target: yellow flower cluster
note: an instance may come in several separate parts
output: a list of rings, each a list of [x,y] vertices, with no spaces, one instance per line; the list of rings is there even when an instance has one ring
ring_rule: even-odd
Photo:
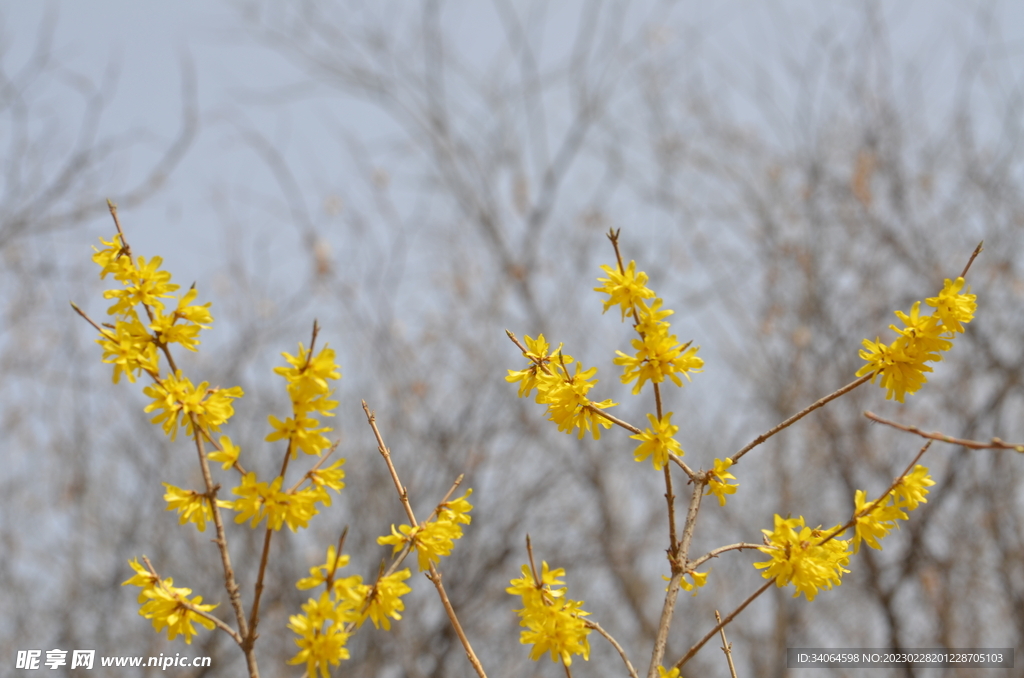
[[[179,298],[173,312],[165,313],[164,299],[172,299],[179,286],[170,282],[171,276],[169,272],[159,270],[162,263],[161,257],[154,257],[148,261],[143,257],[133,261],[120,235],[116,234],[110,241],[101,240],[104,248],[95,252],[92,258],[101,268],[101,280],[110,275],[121,284],[122,288],[105,291],[104,298],[115,300],[108,310],[108,315],[115,316],[114,325],[101,330],[101,338],[97,341],[104,350],[103,362],[114,365],[113,380],[116,384],[123,373],[132,383],[143,370],[156,378],[159,370],[158,349],[176,343],[191,351],[196,351],[200,329],[209,329],[213,320],[209,310],[210,304],[194,305],[197,290],[191,289]],[[140,320],[137,307],[142,304],[147,322]]]
[[[552,661],[561,660],[566,667],[572,664],[572,655],[578,654],[588,661],[590,648],[587,637],[591,630],[581,618],[590,614],[582,610],[583,601],[575,601],[565,597],[566,589],[559,578],[565,575],[564,569],[549,570],[548,564],[544,561],[540,581],[535,580],[529,566],[523,565],[521,578],[511,580],[511,586],[505,590],[510,594],[522,596],[523,608],[517,611],[521,619],[520,625],[528,629],[521,632],[520,643],[532,644],[531,659],[535,661],[549,651]]]
[[[663,319],[675,312],[661,308],[663,301],[645,286],[648,277],[645,272],[635,272],[635,262],[631,261],[625,270],[615,270],[608,266],[601,267],[610,277],[597,279],[605,285],[594,290],[608,295],[609,299],[604,302],[604,312],[617,303],[621,307],[623,320],[628,316],[634,318],[634,327],[640,337],[631,342],[636,353],[631,357],[619,351],[614,363],[625,367],[621,379],[624,384],[637,380],[632,394],[639,394],[644,384],[649,380],[654,383],[662,383],[667,376],[678,386],[682,386],[681,373],[689,380],[689,372],[701,372],[703,360],[696,355],[700,347],[690,347],[690,343],[680,344],[676,336],[669,333],[670,324]],[[650,303],[644,300],[654,298]]]
[[[764,569],[763,578],[774,579],[778,588],[792,582],[797,589],[794,598],[802,592],[809,601],[815,598],[819,588],[830,589],[841,584],[842,574],[849,571],[843,568],[850,560],[849,542],[835,538],[822,544],[824,537],[832,531],[806,527],[803,518],[783,518],[776,513],[773,530],[762,530],[769,544],[758,549],[770,557],[769,561],[754,563],[755,568]]]
[[[166,483],[162,483],[167,490],[164,496],[164,500],[168,503],[167,510],[177,510],[179,515],[179,524],[194,523],[200,532],[204,532],[207,520],[213,520],[213,510],[208,497],[193,490],[185,490]],[[231,502],[218,501],[218,507],[227,508],[231,507]]]
[[[156,410],[161,410],[151,421],[155,424],[162,424],[164,431],[173,441],[176,437],[179,421],[189,436],[194,435],[194,424],[207,432],[215,431],[234,414],[232,400],[242,397],[244,393],[239,386],[226,389],[212,388],[204,381],[197,387],[179,371],[167,375],[162,379],[155,378],[156,383],[144,389],[144,393],[154,400],[144,410],[147,414]]]
[[[908,520],[908,515],[904,512],[915,510],[920,503],[926,503],[927,488],[935,484],[928,474],[928,468],[917,464],[912,472],[902,477],[881,502],[866,502],[864,490],[857,490],[855,494],[855,522],[854,552],[857,552],[862,541],[872,548],[882,550],[878,540],[886,536],[892,528],[897,525],[896,520]]]
[[[429,570],[432,563],[435,567],[442,556],[449,556],[454,546],[454,542],[463,536],[461,525],[470,523],[471,518],[468,514],[473,507],[467,500],[473,490],[468,490],[462,497],[442,504],[436,513],[436,519],[430,520],[415,527],[405,524],[396,529],[394,525],[391,526],[392,535],[379,537],[377,541],[382,545],[393,545],[393,553],[397,553],[408,545],[417,552],[419,571]]]
[[[301,528],[306,528],[310,519],[319,513],[317,506],[318,502],[330,507],[331,501],[327,488],[340,492],[343,487],[344,472],[341,468],[345,460],[341,458],[328,468],[309,472],[306,477],[311,483],[305,487],[282,490],[284,476],[278,476],[270,483],[258,481],[255,472],[250,472],[243,476],[240,484],[231,491],[240,498],[221,504],[238,512],[235,519],[236,524],[250,520],[250,527],[254,528],[266,518],[270,529],[277,531],[285,524],[294,532]]]
[[[646,287],[648,276],[644,271],[636,272],[636,263],[632,259],[624,271],[603,264],[601,268],[609,277],[597,279],[605,285],[594,290],[608,295],[609,299],[604,302],[603,313],[616,304],[620,306],[623,321],[627,317],[635,317],[635,307],[645,299],[655,296],[654,292]]]
[[[332,431],[330,427],[319,427],[319,421],[310,415],[315,413],[327,417],[334,416],[333,411],[338,402],[329,398],[332,392],[327,380],[336,380],[341,377],[333,349],[326,347],[315,357],[300,342],[298,355],[282,354],[291,367],[276,367],[274,371],[285,378],[293,409],[293,416],[283,421],[272,415],[268,418],[274,431],[265,438],[269,442],[284,439],[289,441],[292,458],[296,457],[299,450],[311,455],[317,455],[330,446],[330,442],[323,434]]]
[[[900,335],[889,345],[866,339],[862,342],[865,348],[858,353],[867,363],[855,374],[859,377],[870,374],[872,383],[880,374],[882,387],[887,390],[886,398],[904,402],[905,394],[916,392],[927,380],[924,373],[933,371],[926,363],[941,361],[940,352],[951,349],[953,336],[964,331],[963,324],[970,322],[976,309],[976,295],[961,292],[965,280],[961,276],[955,280],[946,279],[938,296],[926,299],[926,303],[936,310],[931,316],[920,316],[920,301],[914,303],[909,315],[896,311],[896,316],[905,324],[902,329],[893,325],[889,327]]]
[[[197,623],[208,629],[214,629],[214,622],[195,611],[209,612],[216,608],[217,604],[202,604],[202,597],[187,598],[191,593],[191,589],[174,587],[172,578],[161,580],[135,559],[129,563],[136,574],[121,584],[138,586],[142,589],[138,598],[138,603],[144,603],[138,614],[152,621],[155,629],[159,634],[166,626],[169,640],[173,640],[179,635],[183,635],[187,644],[191,643],[192,637],[197,633],[192,624]]]
[[[570,372],[568,366],[574,362],[571,357],[561,353],[561,346],[553,353],[548,353],[549,347],[542,333],[536,340],[526,336],[527,351],[522,354],[532,362],[527,368],[517,371],[509,370],[505,381],[520,382],[519,397],[527,397],[536,389],[536,402],[547,405],[549,419],[557,424],[560,431],[569,433],[578,427],[580,439],[589,431],[596,440],[600,439],[600,428],[610,428],[611,423],[596,411],[616,406],[612,400],[596,402],[586,398],[587,394],[599,380],[595,378],[597,367],[582,371],[579,363],[575,363],[575,372]]]
[[[315,678],[318,669],[322,678],[329,677],[329,667],[349,658],[349,652],[346,645],[352,631],[369,619],[378,627],[390,628],[390,619],[401,619],[400,611],[405,609],[401,597],[412,590],[404,581],[412,575],[407,568],[381,577],[373,586],[365,584],[359,574],[340,579],[335,576],[338,570],[348,564],[349,556],[337,554],[335,547],[330,546],[325,564],[311,568],[310,577],[299,580],[296,587],[307,591],[324,583],[326,589],[317,599],[311,598],[302,606],[303,614],[290,616],[288,627],[299,636],[295,641],[301,650],[288,662],[292,664],[306,664],[308,677]]]

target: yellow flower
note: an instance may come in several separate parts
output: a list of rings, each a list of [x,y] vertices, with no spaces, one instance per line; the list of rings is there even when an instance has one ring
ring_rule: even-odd
[[[234,444],[228,436],[221,436],[219,440],[221,450],[209,452],[207,456],[210,460],[222,462],[222,470],[226,470],[234,466],[237,461],[240,454],[240,448]]]
[[[318,427],[319,421],[310,417],[300,416],[293,418],[288,418],[283,421],[272,415],[268,415],[268,421],[275,430],[264,439],[268,442],[272,442],[283,439],[291,441],[291,454],[294,459],[300,450],[308,455],[319,455],[330,446],[330,441],[322,434],[333,430],[328,427]]]
[[[697,593],[697,589],[703,587],[706,583],[707,578],[710,572],[701,573],[696,571],[692,571],[684,574],[680,582],[681,588],[686,591],[693,591],[694,597]],[[692,583],[689,582],[684,578],[689,575],[693,581]]]
[[[886,399],[891,399],[895,396],[897,402],[904,402],[905,394],[916,392],[927,380],[923,373],[933,371],[925,362],[929,355],[915,352],[905,336],[901,336],[889,346],[885,345],[878,341],[862,340],[866,350],[862,349],[858,355],[867,362],[855,375],[861,377],[870,373],[872,383],[881,374],[881,386],[887,390]]]
[[[635,461],[641,462],[650,456],[655,470],[662,470],[669,459],[670,452],[679,456],[685,454],[673,436],[678,432],[678,426],[672,425],[671,420],[673,413],[669,412],[660,420],[653,414],[646,414],[652,426],[639,434],[630,437],[643,442],[634,451]]]
[[[958,293],[965,283],[964,278],[959,277],[954,281],[945,278],[943,290],[935,297],[926,299],[926,303],[936,309],[935,314],[941,319],[944,326],[948,330],[963,333],[964,329],[961,323],[969,323],[972,319],[977,306],[976,301],[976,295],[967,293]]]
[[[505,378],[509,383],[520,382],[518,394],[519,397],[527,397],[537,385],[537,373],[554,372],[561,365],[567,365],[573,363],[573,357],[562,354],[562,347],[561,343],[556,350],[549,354],[549,346],[542,333],[536,339],[532,339],[529,335],[525,336],[525,341],[528,350],[522,354],[532,361],[527,368],[518,371],[508,370],[508,374]]]
[[[579,428],[579,436],[581,440],[586,432],[591,432],[595,440],[600,440],[600,428],[611,428],[611,423],[595,412],[593,408],[606,409],[617,405],[610,400],[593,402],[585,396],[598,381],[595,377],[597,371],[597,367],[581,372],[581,366],[577,362],[575,374],[570,375],[562,369],[553,374],[537,374],[537,402],[548,406],[549,419],[557,424],[560,431],[569,433],[575,428]]]
[[[232,400],[244,396],[241,387],[234,387],[226,389],[210,388],[208,382],[203,382],[196,388],[190,380],[182,376],[180,370],[175,374],[169,374],[156,384],[145,388],[143,392],[154,400],[143,410],[148,413],[157,410],[163,410],[152,419],[153,424],[162,424],[164,430],[173,441],[176,436],[179,415],[184,415],[180,420],[189,435],[193,434],[192,414],[199,426],[209,431],[215,431],[234,414]]]
[[[133,577],[123,582],[121,586],[130,585],[139,587],[143,589],[138,598],[139,603],[146,601],[145,593],[159,583],[159,578],[139,563],[137,557],[128,563],[136,573]]]
[[[255,528],[266,517],[268,522],[268,528],[276,531],[286,524],[294,533],[299,528],[306,528],[310,519],[319,513],[316,502],[329,502],[329,496],[323,488],[318,486],[308,487],[291,492],[282,491],[283,477],[278,476],[270,483],[258,482],[254,471],[243,476],[241,484],[231,491],[240,498],[223,504],[239,513],[234,522],[242,523],[249,519],[251,528]]]
[[[726,495],[735,493],[739,484],[728,484],[728,480],[735,480],[736,477],[726,471],[733,465],[732,459],[727,459],[723,460],[715,459],[714,464],[714,468],[709,475],[709,481],[706,494],[705,496],[713,494],[719,499],[720,506],[724,506],[726,502]]]
[[[439,520],[446,520],[460,524],[469,524],[472,518],[468,514],[472,510],[473,506],[469,503],[468,498],[472,493],[473,489],[467,489],[467,491],[460,497],[441,504],[438,517]]]
[[[104,298],[117,300],[108,310],[109,315],[125,314],[132,311],[133,307],[140,303],[154,310],[162,310],[164,306],[160,298],[172,298],[172,292],[178,289],[178,285],[170,283],[171,276],[169,272],[158,270],[162,262],[162,257],[154,257],[147,263],[145,257],[138,257],[136,266],[132,266],[126,257],[120,257],[129,263],[122,263],[116,274],[117,279],[125,284],[125,288],[105,291]]]
[[[316,487],[326,487],[338,492],[346,486],[342,479],[345,478],[345,471],[340,467],[345,463],[346,459],[339,459],[330,466],[312,471],[308,474],[311,481]],[[330,505],[329,497],[325,504]]]
[[[198,344],[198,336],[201,329],[210,329],[213,319],[209,311],[210,302],[203,305],[191,305],[197,295],[197,290],[193,288],[179,299],[177,307],[174,312],[166,315],[160,309],[156,310],[150,328],[162,344],[178,343],[188,350],[195,351]]]
[[[658,320],[659,316],[668,315],[672,311],[659,311],[661,300],[657,299],[650,307],[641,302],[638,306],[641,316],[641,322],[636,326],[641,338],[633,339],[631,343],[636,352],[633,357],[618,351],[614,363],[624,368],[621,380],[624,384],[637,380],[632,392],[639,395],[644,384],[649,380],[655,383],[662,383],[667,376],[677,386],[683,386],[679,373],[690,379],[689,373],[702,371],[703,360],[696,355],[699,348],[679,344],[676,336],[668,334],[669,324]]]
[[[662,666],[658,666],[658,678],[681,678],[680,674],[680,670],[678,668],[674,668],[667,672]]]
[[[609,295],[609,299],[604,302],[604,311],[617,304],[621,307],[622,321],[628,316],[633,317],[633,307],[643,299],[655,296],[654,292],[644,286],[649,278],[644,271],[636,272],[636,262],[631,260],[625,270],[621,271],[603,264],[600,268],[607,274],[609,278],[599,278],[598,282],[604,283],[602,287],[594,288],[595,291]]]
[[[173,640],[179,635],[183,635],[188,645],[196,632],[192,625],[194,621],[208,629],[214,629],[214,622],[193,610],[209,612],[216,608],[217,604],[202,604],[202,596],[197,596],[190,599],[191,589],[174,587],[172,578],[161,580],[135,560],[129,563],[136,574],[121,585],[134,585],[142,588],[138,601],[143,604],[139,612],[141,616],[151,620],[155,629],[158,633],[164,628],[168,628],[168,639]]]
[[[925,497],[929,492],[927,488],[935,484],[928,474],[928,468],[918,464],[911,473],[901,478],[893,489],[895,506],[912,511],[916,509],[920,503],[927,503]]]
[[[333,408],[337,406],[337,401],[328,400],[331,390],[327,380],[336,380],[340,378],[340,370],[336,363],[334,350],[326,346],[315,356],[310,356],[310,352],[300,342],[298,355],[294,356],[287,353],[281,353],[291,367],[275,367],[274,372],[285,378],[288,383],[288,391],[297,412],[317,411],[326,416],[333,416]]]
[[[112,272],[119,281],[131,264],[123,246],[122,236],[118,233],[113,235],[110,241],[106,241],[100,238],[100,242],[106,247],[100,251],[93,247],[94,253],[91,259],[101,267],[100,277],[103,279]]]
[[[953,332],[964,332],[962,324],[970,321],[976,308],[975,295],[958,293],[964,283],[963,277],[952,281],[946,278],[944,288],[937,297],[930,298],[925,301],[937,309],[932,316],[920,317],[920,302],[915,302],[909,315],[896,310],[896,315],[905,324],[903,329],[890,325],[899,335],[895,341],[888,345],[881,343],[876,336],[875,342],[865,339],[858,355],[868,363],[856,372],[858,378],[871,373],[872,384],[880,374],[882,387],[887,390],[886,398],[903,402],[906,394],[916,392],[927,380],[924,373],[933,371],[926,363],[942,361],[940,352],[951,349]]]
[[[302,607],[304,614],[290,616],[288,628],[299,636],[295,641],[301,650],[287,662],[292,665],[306,663],[306,675],[310,678],[315,678],[319,669],[321,678],[329,678],[329,666],[338,666],[341,660],[348,659],[350,655],[346,645],[349,635],[344,630],[344,615],[340,614],[338,608],[325,592],[318,600],[310,599]]]
[[[305,590],[310,589],[333,580],[335,574],[337,570],[347,565],[350,559],[348,555],[343,554],[338,556],[335,548],[332,544],[328,549],[325,563],[314,567],[310,569],[310,577],[301,579],[297,582],[296,587],[301,590]]]
[[[266,513],[265,505],[272,492],[269,484],[265,482],[258,482],[255,472],[250,472],[241,478],[241,484],[232,490],[233,494],[238,495],[240,498],[233,501],[231,506],[238,514],[235,518],[235,523],[242,523],[251,518],[250,527],[255,528],[258,523],[262,521]]]
[[[213,520],[213,510],[207,497],[200,493],[190,490],[184,490],[166,483],[162,483],[167,490],[164,496],[168,511],[177,510],[179,515],[179,524],[182,525],[188,522],[194,523],[200,532],[205,532],[206,520]]]
[[[97,342],[104,349],[103,362],[114,365],[113,383],[118,383],[122,372],[128,379],[133,384],[137,375],[143,370],[155,375],[159,370],[157,347],[143,325],[135,318],[117,321],[113,330],[104,330]]]
[[[795,598],[802,592],[809,601],[815,598],[819,588],[830,589],[841,584],[842,573],[849,572],[843,566],[849,563],[849,542],[835,538],[823,544],[820,543],[830,531],[805,527],[803,517],[786,519],[776,514],[774,530],[762,530],[767,538],[770,545],[758,549],[770,557],[769,561],[754,563],[755,568],[764,569],[763,578],[774,579],[778,588],[792,582],[796,589]]]
[[[564,569],[549,570],[547,563],[543,562],[543,569],[540,582],[536,582],[527,564],[522,567],[523,578],[513,579],[506,590],[509,594],[522,596],[523,608],[517,611],[521,619],[520,626],[528,629],[521,632],[520,643],[532,644],[531,659],[535,661],[548,652],[554,662],[560,660],[566,666],[571,666],[573,654],[581,654],[586,661],[589,657],[589,643],[587,636],[591,630],[581,618],[589,614],[582,610],[583,602],[567,599],[565,588],[554,588],[563,582],[558,578],[564,576]]]
[[[868,510],[875,502],[866,500],[866,493],[862,490],[856,490],[855,495],[855,535],[853,540],[855,553],[859,551],[860,542],[865,541],[871,548],[882,550],[878,539],[885,537],[896,524],[896,519],[906,519],[907,515],[900,510],[892,501],[891,495],[876,505],[872,510]]]
[[[400,597],[411,591],[410,587],[403,582],[411,576],[411,571],[406,568],[390,575],[381,577],[374,586],[361,585],[358,592],[362,594],[365,607],[358,620],[360,626],[368,617],[378,629],[382,626],[386,630],[390,630],[390,619],[401,620],[399,612],[404,609],[404,604]]]
[[[436,520],[414,528],[409,525],[402,525],[396,530],[395,525],[391,526],[392,535],[378,538],[378,543],[382,545],[388,544],[393,545],[393,553],[397,553],[403,549],[408,542],[417,552],[419,571],[430,570],[431,563],[436,566],[442,556],[449,556],[454,546],[454,541],[462,537],[463,532],[457,523],[446,520]]]

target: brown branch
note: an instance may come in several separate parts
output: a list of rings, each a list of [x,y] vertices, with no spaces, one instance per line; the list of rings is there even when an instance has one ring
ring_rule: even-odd
[[[873,375],[869,374],[862,377],[820,399],[759,436],[746,446],[733,455],[732,462],[735,464],[748,452],[782,430],[788,427],[813,411],[856,388],[871,379]]]
[[[710,559],[716,558],[723,553],[735,550],[740,551],[750,549],[758,549],[762,548],[763,544],[743,543],[736,543],[730,545],[719,547],[710,551],[706,554],[695,560],[687,562],[687,569],[692,570],[697,568]]]
[[[690,659],[717,633],[728,624],[752,602],[769,588],[773,584],[775,583],[775,579],[771,579],[751,595],[723,620],[721,621],[699,641],[693,646],[688,651],[684,656],[673,665],[673,668],[681,668]]]
[[[926,432],[914,426],[901,424],[881,417],[869,411],[865,411],[864,416],[873,421],[910,433],[929,439],[961,446],[972,450],[991,449],[1010,449],[1024,454],[1024,445],[1005,442],[995,436],[988,442],[979,441],[957,438],[938,432]]]
[[[728,642],[724,631],[724,627],[720,628],[720,633],[723,644],[722,649],[726,656],[730,671],[731,678],[737,678],[737,675],[731,653],[731,643]],[[721,617],[719,611],[715,611],[716,620],[721,624]]]
[[[606,639],[617,650],[625,665],[631,677],[632,678],[639,678],[635,668],[633,667],[621,645],[604,629],[596,622],[585,620],[580,620],[589,628],[596,631]]]
[[[983,239],[975,249],[969,259],[960,276],[961,278],[965,277],[968,271],[976,258],[983,250]]]
[[[683,535],[676,552],[670,554],[670,561],[672,569],[672,574],[666,594],[660,619],[650,666],[648,672],[648,678],[657,678],[657,669],[663,659],[678,593],[684,573],[682,564],[686,562],[688,550],[692,536],[703,493],[704,482],[695,482],[684,526]]]

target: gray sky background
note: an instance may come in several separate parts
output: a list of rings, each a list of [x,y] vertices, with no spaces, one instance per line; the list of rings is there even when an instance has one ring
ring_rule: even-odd
[[[116,92],[104,114],[100,133],[114,134],[136,129],[151,135],[151,143],[138,148],[120,170],[126,178],[148,166],[180,124],[182,59],[187,57],[195,66],[202,125],[198,141],[158,197],[125,217],[140,251],[160,252],[181,279],[203,278],[202,261],[175,252],[182,230],[202,249],[222,248],[213,200],[239,188],[270,197],[280,192],[268,170],[239,138],[239,129],[248,126],[275,144],[288,160],[306,192],[304,198],[313,215],[322,221],[325,204],[345,186],[350,170],[338,141],[340,133],[348,133],[370,145],[394,129],[371,107],[316,88],[267,99],[274,87],[301,83],[304,79],[277,55],[252,41],[245,32],[244,9],[232,3],[184,2],[105,2],[7,3],[2,12],[3,32],[15,65],[31,51],[44,10],[58,13],[54,52],[69,70],[97,82],[113,73]],[[777,103],[778,119],[768,121],[751,107],[750,124],[766,125],[773,136],[800,134],[792,112],[800,93],[774,88],[786,68],[803,59],[827,30],[855,30],[860,2],[736,2],[719,3],[686,3],[678,13],[691,28],[686,35],[671,34],[669,40],[691,39],[701,49],[710,78],[742,113],[749,97],[766,90]],[[976,9],[987,3],[923,1],[880,3],[889,26],[894,61],[917,69],[926,108],[948,112],[965,52],[977,41]],[[482,62],[500,57],[501,34],[490,3],[452,2],[445,5],[445,23],[462,51]],[[1018,62],[1024,55],[1024,7],[1015,3],[1000,3],[992,13],[1004,42],[992,46],[989,58]],[[559,53],[559,26],[570,32],[576,3],[556,2],[548,9],[552,35],[545,36],[546,56]],[[80,106],[81,99],[68,90],[50,93],[53,107]],[[401,3],[379,3],[378,7],[400,7]],[[98,233],[110,230],[101,218]]]

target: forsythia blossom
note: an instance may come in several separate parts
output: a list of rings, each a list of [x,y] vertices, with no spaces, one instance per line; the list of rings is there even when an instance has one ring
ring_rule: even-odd
[[[295,656],[288,660],[288,664],[306,664],[306,673],[309,678],[316,678],[318,669],[322,678],[329,678],[329,669],[331,665],[337,666],[341,660],[350,658],[346,644],[350,635],[345,630],[345,624],[353,620],[354,612],[351,605],[334,601],[328,592],[324,592],[318,599],[310,599],[302,606],[303,614],[290,616],[288,628],[299,636],[295,641],[300,650]]]
[[[617,405],[612,400],[596,402],[587,398],[587,393],[599,381],[595,378],[597,367],[582,371],[579,362],[575,366],[575,372],[571,373],[567,367],[574,359],[561,353],[561,344],[555,354],[548,354],[548,345],[542,334],[536,340],[526,337],[528,350],[523,354],[532,362],[526,369],[518,371],[509,370],[506,380],[510,382],[520,381],[519,396],[524,398],[536,390],[536,402],[547,405],[548,418],[557,424],[560,431],[569,433],[578,427],[580,439],[589,431],[595,439],[600,439],[600,428],[610,428],[611,423],[595,410],[603,410]]]
[[[677,433],[679,427],[671,424],[672,411],[659,420],[655,415],[648,413],[648,418],[652,426],[639,434],[630,437],[643,442],[634,451],[635,461],[641,462],[650,456],[655,470],[661,470],[668,461],[670,453],[683,457],[684,452],[673,436]]]
[[[921,503],[925,503],[928,487],[935,484],[928,474],[928,469],[921,465],[916,465],[913,471],[899,479],[888,495],[878,502],[868,502],[864,491],[858,489],[855,494],[855,521],[854,552],[857,552],[862,541],[872,548],[882,550],[878,540],[886,536],[897,525],[896,520],[907,520],[908,516],[904,511],[913,511]]]
[[[697,589],[703,587],[706,583],[707,578],[711,571],[703,573],[694,571],[691,571],[684,574],[682,579],[680,581],[681,588],[686,591],[692,591],[695,597],[697,593]],[[691,583],[686,580],[685,576],[689,576],[693,581]]]
[[[690,380],[689,372],[701,372],[704,361],[696,355],[699,348],[680,344],[675,335],[669,334],[670,323],[659,319],[673,313],[669,310],[660,311],[662,299],[656,299],[650,306],[640,301],[637,306],[641,317],[636,326],[639,337],[631,342],[636,352],[632,357],[618,351],[614,362],[624,368],[621,380],[624,385],[637,380],[632,392],[639,395],[644,384],[649,380],[657,384],[668,378],[677,386],[683,386],[680,374]]]
[[[548,564],[544,561],[540,581],[535,580],[528,565],[522,567],[523,578],[510,580],[511,586],[505,590],[510,594],[522,596],[523,608],[517,611],[521,619],[520,625],[528,629],[521,632],[520,643],[532,644],[531,659],[536,661],[548,651],[553,661],[561,660],[566,667],[572,664],[572,655],[578,654],[588,661],[590,648],[587,636],[591,630],[581,618],[589,614],[582,610],[583,602],[569,599],[565,596],[566,588],[555,588],[563,583],[559,578],[565,575],[564,569],[549,570]]]
[[[440,557],[450,555],[455,543],[463,534],[460,524],[469,523],[471,518],[468,514],[472,507],[467,500],[471,489],[462,497],[441,506],[437,513],[437,518],[415,527],[408,525],[402,525],[396,530],[395,525],[391,527],[392,535],[378,538],[378,543],[393,545],[393,553],[397,553],[403,549],[409,543],[417,552],[419,570],[424,571],[439,563]]]
[[[188,434],[193,436],[193,421],[201,427],[209,431],[215,431],[234,414],[232,400],[243,396],[243,390],[239,387],[224,389],[209,387],[208,382],[202,382],[198,387],[194,386],[188,378],[183,377],[180,370],[174,374],[169,374],[155,384],[144,389],[144,393],[154,400],[143,410],[148,413],[157,410],[161,410],[151,421],[155,424],[162,424],[165,433],[174,441],[176,435],[180,416],[180,424],[185,427]]]
[[[188,522],[194,523],[200,532],[205,532],[206,520],[213,520],[213,511],[208,498],[202,494],[191,490],[184,490],[166,483],[162,483],[167,490],[164,499],[168,503],[167,510],[177,510],[179,515],[179,525]],[[230,502],[218,501],[218,506],[229,507]]]
[[[634,307],[644,299],[654,297],[655,293],[645,286],[648,279],[647,275],[644,271],[636,272],[636,262],[631,260],[624,272],[603,264],[601,268],[609,277],[597,279],[605,285],[593,290],[610,295],[609,299],[604,302],[604,312],[616,304],[620,306],[623,320],[634,315]]]
[[[197,633],[192,622],[198,623],[208,629],[214,629],[214,622],[193,610],[209,612],[216,608],[217,604],[203,604],[201,595],[190,599],[191,589],[174,587],[172,578],[161,580],[135,559],[129,563],[136,574],[121,585],[134,585],[142,588],[138,600],[142,605],[139,615],[151,620],[155,629],[159,634],[166,626],[169,640],[173,640],[179,635],[183,635],[187,644],[191,644],[192,637]]]
[[[274,430],[265,438],[269,442],[283,439],[290,441],[292,458],[300,451],[312,455],[320,455],[331,443],[323,434],[331,431],[331,427],[319,427],[319,420],[310,415],[316,414],[326,417],[334,416],[333,410],[338,403],[330,398],[332,391],[327,381],[341,378],[333,349],[326,347],[315,357],[300,343],[298,355],[282,354],[291,367],[278,367],[273,370],[286,379],[288,391],[292,402],[293,416],[282,421],[273,415],[269,415],[269,421]]]
[[[411,576],[411,571],[406,568],[389,575],[381,577],[373,587],[363,584],[357,586],[355,590],[363,601],[363,611],[356,622],[360,625],[368,618],[372,621],[375,627],[390,630],[390,619],[401,620],[399,612],[404,609],[404,604],[400,597],[411,591],[410,587],[403,582]]]
[[[776,514],[774,530],[762,530],[766,537],[767,545],[758,549],[770,557],[769,561],[754,563],[754,568],[765,569],[764,578],[775,580],[777,586],[781,587],[792,582],[797,589],[794,598],[802,592],[809,601],[815,598],[819,588],[830,589],[841,584],[842,574],[849,571],[842,567],[849,562],[849,542],[834,538],[824,544],[820,543],[830,531],[805,527],[803,517],[785,519]]]
[[[102,331],[98,342],[104,349],[103,361],[114,365],[113,382],[117,383],[122,373],[132,382],[142,370],[156,377],[159,371],[157,349],[177,343],[192,351],[196,350],[200,330],[210,328],[213,318],[209,311],[210,304],[194,305],[197,290],[191,289],[179,298],[174,312],[165,315],[163,299],[174,298],[173,293],[179,286],[171,283],[171,273],[159,270],[163,260],[159,257],[152,257],[148,263],[143,256],[134,261],[124,246],[121,237],[119,233],[109,241],[101,240],[105,248],[94,252],[93,259],[101,268],[100,279],[110,275],[124,287],[104,292],[105,298],[115,300],[108,310],[108,315],[115,316],[115,323]],[[145,309],[149,323],[141,322],[137,308],[141,304]]]
[[[232,443],[231,439],[227,436],[221,436],[219,440],[220,450],[211,452],[207,455],[210,460],[214,461],[218,461],[222,463],[222,470],[227,470],[237,463],[240,453],[240,448]]]
[[[738,484],[729,484],[728,480],[735,480],[735,476],[727,471],[734,464],[732,460],[728,458],[724,460],[714,459],[714,468],[709,474],[709,480],[706,495],[714,495],[719,499],[720,506],[724,506],[726,502],[726,495],[735,493],[738,487]]]
[[[542,333],[535,340],[526,334],[525,339],[528,350],[522,354],[532,362],[527,368],[517,371],[509,370],[505,380],[511,383],[520,382],[518,397],[528,397],[537,386],[538,370],[541,374],[555,370],[557,364],[566,365],[573,363],[573,358],[562,353],[562,343],[553,352],[549,352],[549,346]],[[556,361],[556,365],[552,365],[552,360]]]
[[[927,380],[924,373],[933,371],[926,363],[942,361],[940,352],[951,349],[953,336],[964,331],[963,324],[970,322],[976,309],[976,295],[960,292],[965,280],[961,277],[953,281],[946,279],[943,289],[937,297],[927,299],[926,303],[937,310],[930,316],[920,316],[920,302],[915,302],[909,315],[896,310],[896,315],[904,324],[903,328],[889,325],[899,336],[888,346],[880,341],[862,340],[864,348],[858,353],[867,363],[856,372],[858,378],[871,373],[871,382],[881,375],[881,386],[887,390],[886,398],[904,402],[905,394],[916,392]]]

